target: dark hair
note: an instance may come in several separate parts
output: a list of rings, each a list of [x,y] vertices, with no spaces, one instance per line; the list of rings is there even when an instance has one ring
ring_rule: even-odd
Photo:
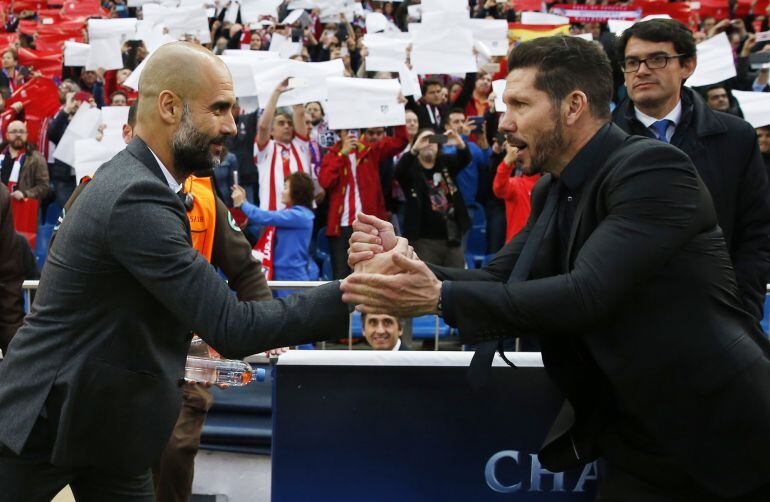
[[[454,114],[460,114],[465,115],[465,110],[459,107],[454,107],[450,109],[446,115],[449,117],[449,115]]]
[[[585,93],[592,114],[597,118],[606,119],[610,118],[610,103],[613,93],[613,80],[611,63],[600,45],[576,37],[566,36],[552,36],[539,38],[523,43],[511,51],[508,61],[509,71],[521,68],[535,68],[537,72],[534,84],[535,88],[548,94],[555,107],[572,91],[579,90]]]
[[[432,127],[424,127],[419,129],[412,140],[411,145],[412,147],[414,144],[421,135],[426,132],[430,132],[434,134],[438,134],[438,132],[436,128]]]
[[[285,180],[289,182],[289,192],[293,206],[304,206],[312,210],[313,208],[313,200],[314,186],[312,178],[307,173],[297,171],[293,173]]]
[[[127,123],[132,130],[136,124],[136,119],[139,100],[135,100],[129,107],[128,114]]]
[[[616,48],[618,61],[623,61],[625,58],[625,50],[628,42],[631,37],[635,37],[650,42],[669,42],[673,43],[676,53],[684,55],[682,59],[690,59],[696,55],[696,45],[691,31],[685,25],[678,21],[671,19],[653,19],[646,21],[636,23],[624,31],[616,43]]]
[[[110,100],[111,103],[117,95],[122,95],[128,102],[128,95],[125,91],[121,90],[116,90],[109,96]]]
[[[273,120],[273,124],[277,118],[281,116],[285,117],[294,127],[293,118],[294,117],[290,114],[286,112],[279,112],[274,115]],[[273,125],[272,123],[271,126]]]
[[[428,78],[424,80],[423,80],[421,88],[422,93],[424,94],[426,93],[428,88],[432,86],[439,86],[443,88],[443,83],[440,81],[434,78]]]
[[[728,94],[729,97],[730,93],[730,87],[727,85],[723,83],[719,83],[715,84],[709,85],[703,89],[703,97],[707,97],[709,92],[713,90],[722,89]]]
[[[312,101],[307,103],[303,106],[307,107],[309,105],[314,103],[318,105],[321,111],[322,115],[325,115],[325,111],[323,105],[320,101]]]

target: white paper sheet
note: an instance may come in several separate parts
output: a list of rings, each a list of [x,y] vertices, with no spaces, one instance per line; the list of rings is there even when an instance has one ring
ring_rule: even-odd
[[[234,88],[234,93],[236,97],[257,96],[257,88],[256,83],[252,69],[252,66],[246,58],[242,57],[241,56],[219,56],[227,66],[232,76]]]
[[[101,110],[86,103],[82,103],[80,107],[71,120],[54,153],[54,158],[59,160],[69,165],[74,166],[75,158],[75,143],[77,140],[95,137],[99,126],[101,122]]]
[[[421,19],[422,6],[419,4],[411,5],[407,6],[408,16],[408,20],[417,21]]]
[[[367,71],[400,71],[402,66],[406,60],[406,51],[411,41],[407,39],[393,38],[390,33],[382,33],[372,34],[368,33],[364,35],[363,43],[369,52],[365,59]]]
[[[404,96],[413,96],[415,100],[419,100],[422,96],[420,84],[417,73],[410,69],[409,69],[404,63],[399,71],[399,80],[401,84],[402,92]]]
[[[468,0],[422,0],[421,5],[421,10],[423,15],[428,12],[445,11],[468,11]]]
[[[88,19],[88,32],[89,42],[96,39],[117,37],[122,41],[128,40],[136,32],[137,18],[119,18],[115,19]]]
[[[88,60],[91,45],[72,41],[64,41],[64,66],[85,66]]]
[[[577,38],[580,38],[590,42],[593,41],[593,35],[590,33],[580,33],[582,34],[571,35]]]
[[[327,80],[329,97],[324,106],[330,129],[337,130],[370,127],[384,127],[405,124],[405,109],[403,104],[398,103],[398,97],[401,87],[397,79],[367,79],[336,77],[332,77]]]
[[[94,70],[101,68],[108,70],[119,69],[123,68],[123,59],[121,49],[122,44],[119,37],[107,38],[91,40],[89,52],[85,67],[86,70]]]
[[[496,112],[505,112],[507,108],[503,100],[503,93],[505,89],[506,81],[503,79],[492,81],[492,88],[495,95],[495,108]]]
[[[570,23],[569,17],[554,14],[538,12],[528,12],[521,12],[521,23],[529,25],[561,25]]]
[[[171,9],[152,4],[148,4],[143,7],[143,19],[150,22],[154,25],[163,24],[168,28],[170,36],[178,39],[185,34],[193,34],[200,42],[205,44],[210,42],[210,34],[205,7],[191,7]]]
[[[473,38],[470,30],[456,27],[451,27],[443,30],[423,30],[414,34],[414,40],[410,59],[414,70],[419,74],[434,74],[438,73],[453,74],[460,74],[477,71],[476,63],[473,51]]]
[[[299,54],[302,49],[302,43],[298,42],[292,42],[290,37],[288,37],[275,33],[272,36],[269,48],[269,52],[277,52],[281,58],[287,58]]]
[[[76,179],[79,183],[84,176],[93,176],[97,169],[126,147],[119,135],[116,140],[115,135],[106,135],[101,142],[93,138],[81,139],[74,141],[74,164]]]
[[[618,37],[627,29],[634,24],[638,22],[641,22],[653,19],[671,19],[670,15],[664,14],[652,14],[635,21],[628,20],[608,19],[608,30],[613,33]]]
[[[467,19],[464,26],[471,30],[474,40],[482,42],[484,47],[488,49],[491,56],[503,56],[507,55],[508,45],[508,24],[505,20],[475,19]]]
[[[697,65],[694,73],[684,84],[688,86],[703,86],[721,82],[736,76],[736,71],[733,56],[732,48],[726,34],[723,32],[701,43],[696,46],[697,54]]]
[[[282,25],[291,25],[299,21],[302,26],[308,26],[311,22],[310,18],[305,11],[300,9],[296,9],[291,11],[281,22]]]
[[[316,63],[309,63],[293,60],[285,60],[278,62],[283,64],[276,65],[274,61],[267,60],[258,63],[264,64],[266,69],[257,73],[259,106],[263,108],[268,102],[273,91],[281,81],[288,77],[298,77],[307,79],[313,84],[304,88],[292,89],[282,93],[278,101],[278,106],[287,106],[307,103],[313,101],[324,101],[327,97],[327,87],[326,82],[328,78],[337,76],[342,77],[344,73],[344,64],[340,58],[331,61]]]
[[[227,7],[225,14],[224,20],[232,24],[236,23],[240,7],[240,4],[234,3]]]
[[[281,0],[241,0],[241,18],[244,23],[258,22],[261,16],[268,16],[277,17],[277,7],[281,4]]]
[[[366,29],[366,34],[372,34],[385,31],[388,25],[388,21],[386,17],[381,13],[377,12],[371,12],[367,14],[365,23]]]
[[[141,73],[145,67],[146,63],[150,56],[147,56],[134,70],[124,82],[124,86],[137,90],[138,90]]]
[[[222,55],[248,59],[251,60],[280,59],[280,55],[276,52],[264,51],[256,51],[248,49],[226,49]]]
[[[733,96],[736,98],[744,114],[744,119],[748,122],[755,128],[763,127],[770,125],[770,93],[747,91],[732,91]]]
[[[128,122],[128,118],[129,106],[105,106],[100,109],[102,114],[101,123],[106,125],[108,129],[113,129],[122,131],[122,126]]]
[[[451,26],[464,25],[470,21],[469,11],[423,11],[421,25],[428,29],[435,30],[439,30],[447,28]]]

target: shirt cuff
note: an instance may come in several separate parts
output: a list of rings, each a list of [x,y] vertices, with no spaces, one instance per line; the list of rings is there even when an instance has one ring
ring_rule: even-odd
[[[447,324],[453,327],[457,327],[455,317],[454,319],[451,297],[451,293],[452,281],[443,281],[441,286],[440,295],[440,303],[442,307],[441,315]]]

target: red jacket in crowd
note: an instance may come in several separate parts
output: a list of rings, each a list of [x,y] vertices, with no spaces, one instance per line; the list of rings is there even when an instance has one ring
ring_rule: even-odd
[[[493,189],[495,196],[505,201],[506,215],[506,243],[525,226],[530,214],[530,196],[532,189],[541,176],[539,174],[531,176],[518,175],[513,177],[510,176],[514,166],[509,166],[504,162],[500,162],[493,183]]]
[[[405,126],[394,127],[394,136],[384,138],[373,144],[359,143],[359,148],[355,151],[356,161],[356,181],[358,185],[362,211],[387,220],[388,216],[380,183],[379,168],[381,160],[394,156],[402,151],[408,143],[408,137]],[[326,234],[330,237],[340,236],[342,226],[349,226],[350,222],[340,222],[344,209],[344,198],[353,187],[353,174],[348,156],[340,153],[341,143],[337,142],[324,157],[319,175],[319,183],[326,190],[329,201],[329,208]]]

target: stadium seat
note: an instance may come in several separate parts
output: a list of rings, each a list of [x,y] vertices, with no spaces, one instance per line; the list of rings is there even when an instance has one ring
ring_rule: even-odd
[[[486,234],[486,221],[484,209],[478,204],[474,203],[469,206],[469,212],[472,216],[472,225],[467,238],[465,252],[466,261],[468,268],[477,268],[482,265],[486,254],[487,243]]]

